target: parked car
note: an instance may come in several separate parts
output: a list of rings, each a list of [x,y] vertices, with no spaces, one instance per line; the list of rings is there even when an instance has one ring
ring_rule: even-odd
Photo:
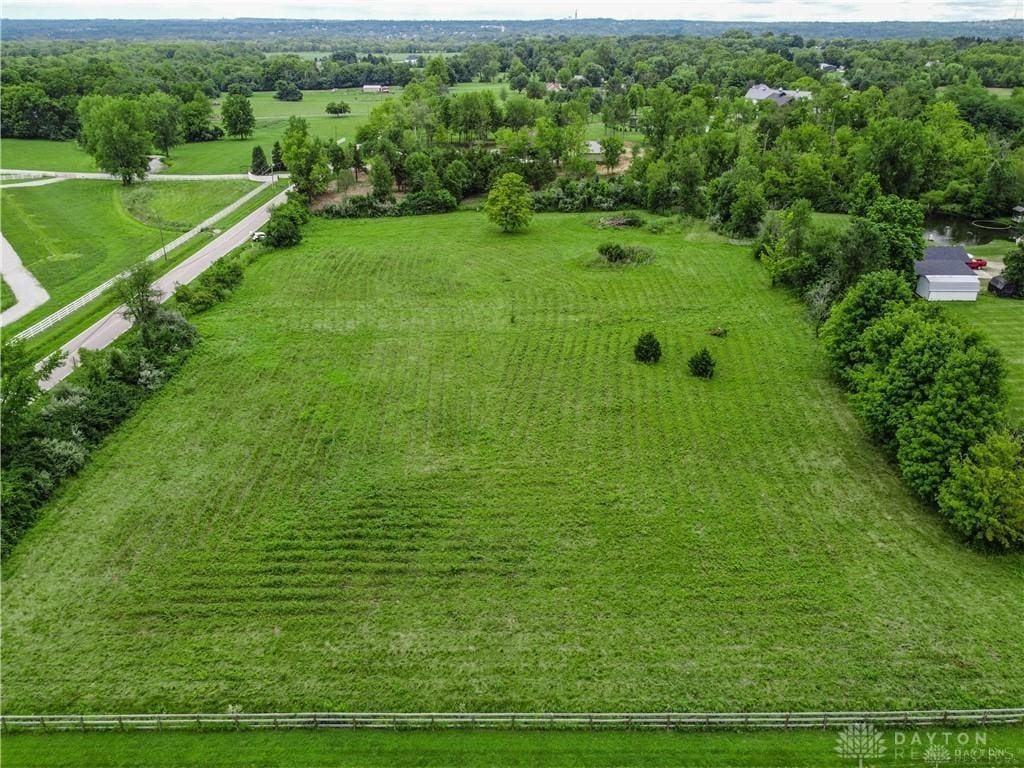
[[[262,231],[255,231],[251,233],[251,242],[258,242],[264,240],[266,236],[266,233]]]
[[[981,269],[987,267],[987,261],[984,259],[976,258],[972,258],[965,263],[972,269]]]

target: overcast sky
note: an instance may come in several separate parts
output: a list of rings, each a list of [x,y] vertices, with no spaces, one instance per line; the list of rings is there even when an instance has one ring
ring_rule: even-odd
[[[249,17],[343,19],[531,19],[569,17],[578,9],[580,17],[777,21],[810,20],[837,21],[914,20],[952,20],[1022,18],[1022,0],[868,0],[860,2],[853,0],[678,0],[589,0],[564,0],[554,3],[549,0],[448,0],[444,3],[422,0],[349,0],[331,3],[320,0],[176,0],[172,2],[111,0],[2,0],[2,16],[8,18],[216,18]]]

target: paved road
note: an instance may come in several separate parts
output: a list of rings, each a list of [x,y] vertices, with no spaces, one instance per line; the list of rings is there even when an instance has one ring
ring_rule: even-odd
[[[251,232],[260,229],[269,217],[270,208],[286,202],[286,192],[282,193],[226,231],[220,236],[157,280],[154,285],[161,293],[161,301],[166,300],[173,292],[175,285],[190,282],[216,261],[249,240]],[[61,350],[67,354],[64,362],[41,385],[43,389],[51,388],[71,373],[78,364],[80,349],[98,350],[106,347],[129,329],[131,325],[123,316],[124,307],[122,305],[64,345]]]
[[[59,177],[46,177],[48,178],[34,179],[1,185],[3,189],[43,186],[64,181],[66,179]]]
[[[49,299],[49,294],[33,275],[25,268],[16,252],[6,238],[0,235],[0,269],[4,280],[11,288],[16,298],[16,303],[0,314],[0,325],[6,325],[24,316]]]

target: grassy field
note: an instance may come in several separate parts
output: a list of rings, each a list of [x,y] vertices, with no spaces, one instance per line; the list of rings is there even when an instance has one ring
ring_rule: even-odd
[[[948,302],[943,305],[950,314],[959,319],[967,326],[985,333],[991,342],[1001,350],[1007,365],[1008,375],[1006,384],[1009,397],[1009,411],[1013,419],[1024,424],[1024,301],[997,298],[983,292],[976,302]]]
[[[302,247],[263,256],[233,298],[197,319],[205,340],[185,368],[98,452],[80,476],[67,484],[3,567],[5,712],[297,710],[733,710],[1016,705],[1024,695],[1024,638],[1018,628],[1024,557],[972,553],[910,495],[861,430],[828,378],[801,303],[767,287],[763,269],[742,249],[701,230],[625,234],[598,231],[594,215],[541,215],[523,236],[502,236],[474,212],[441,217],[311,223]],[[615,238],[650,245],[658,257],[647,266],[618,269],[593,266],[596,244]],[[666,355],[654,368],[632,362],[632,343],[645,328],[660,335]],[[711,347],[720,365],[711,383],[688,376],[685,359],[703,344]],[[705,332],[719,324],[730,330],[723,340]]]
[[[16,302],[15,294],[8,284],[0,277],[0,311],[6,310],[8,307],[13,306]]]
[[[201,222],[253,188],[255,184],[245,181],[162,182],[124,187],[115,181],[69,180],[45,186],[4,189],[0,194],[3,210],[2,231],[28,268],[50,293],[50,300],[7,330],[17,332],[152,253],[184,231]]]
[[[140,765],[149,768],[250,768],[387,767],[496,766],[623,768],[759,766],[823,768],[852,765],[835,751],[837,734],[832,731],[769,733],[685,732],[354,732],[135,733],[14,735],[4,737],[4,764],[10,768],[127,768]],[[915,733],[926,746],[928,732],[905,732],[899,745],[896,734],[883,729],[884,765],[896,768],[922,768],[925,747],[911,747]],[[1019,728],[992,728],[980,731],[987,750],[999,753],[998,764],[1012,766],[1024,759],[1024,732]],[[973,746],[975,730],[968,731]]]
[[[6,169],[81,172],[99,172],[92,158],[73,141],[50,141],[38,139],[25,139],[3,138],[0,141],[0,167]]]

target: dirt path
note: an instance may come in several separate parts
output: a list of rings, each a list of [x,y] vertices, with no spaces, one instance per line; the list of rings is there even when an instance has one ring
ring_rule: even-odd
[[[24,316],[49,299],[49,294],[34,276],[25,268],[16,252],[8,241],[0,234],[0,269],[4,280],[11,288],[17,300],[15,304],[0,314],[0,326],[4,326]]]

